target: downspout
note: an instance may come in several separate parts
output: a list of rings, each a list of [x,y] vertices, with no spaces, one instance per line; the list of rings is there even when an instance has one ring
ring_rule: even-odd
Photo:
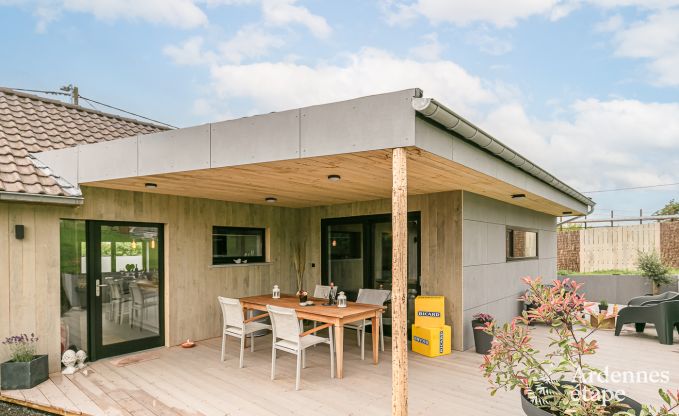
[[[483,131],[432,98],[413,98],[412,107],[423,116],[432,120],[485,150],[542,181],[588,206],[588,210],[592,209],[595,204],[593,201],[559,180],[522,156],[518,153]]]

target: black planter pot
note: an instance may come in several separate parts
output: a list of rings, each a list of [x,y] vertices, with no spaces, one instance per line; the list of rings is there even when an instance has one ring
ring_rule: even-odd
[[[306,295],[302,296],[299,296],[299,300],[301,304],[302,303],[307,302],[308,296]]]
[[[5,390],[30,389],[43,382],[48,379],[48,355],[35,355],[31,361],[27,362],[18,362],[10,361],[0,364],[0,389]]]
[[[492,335],[487,333],[482,330],[475,328],[483,326],[485,324],[477,320],[472,320],[473,335],[474,334],[475,349],[477,353],[485,355],[489,353],[493,339]]]
[[[522,390],[520,394],[521,400],[521,405],[524,412],[527,416],[554,416],[554,414],[547,411],[539,408],[532,404],[524,394]],[[629,397],[623,396],[621,402],[629,406],[638,415],[642,409],[642,405]],[[574,385],[574,383],[563,381],[562,380],[561,384],[567,384]],[[601,390],[610,391],[605,389]]]

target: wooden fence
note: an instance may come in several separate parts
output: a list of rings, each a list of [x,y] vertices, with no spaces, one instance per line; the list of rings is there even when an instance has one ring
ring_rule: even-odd
[[[660,240],[660,224],[656,223],[629,226],[607,227],[589,228],[580,231],[580,272],[588,272],[600,270],[625,269],[636,269],[636,262],[639,251],[649,252],[653,251],[660,253],[661,249]]]

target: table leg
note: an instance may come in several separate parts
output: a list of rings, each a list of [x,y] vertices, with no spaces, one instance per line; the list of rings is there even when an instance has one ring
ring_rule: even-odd
[[[334,334],[335,340],[335,348],[337,367],[337,379],[343,379],[343,349],[344,343],[343,339],[344,333],[344,327],[340,324],[335,324],[335,330]]]
[[[377,316],[371,318],[372,328],[371,326],[372,332],[372,338],[373,358],[374,364],[378,364],[379,344],[379,329],[380,329],[378,321]]]

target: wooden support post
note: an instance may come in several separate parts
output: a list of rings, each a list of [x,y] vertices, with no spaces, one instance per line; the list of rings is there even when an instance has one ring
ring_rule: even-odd
[[[407,200],[407,152],[405,148],[395,148],[392,152],[392,412],[392,416],[408,416],[408,363],[407,356],[408,352],[407,335]]]

